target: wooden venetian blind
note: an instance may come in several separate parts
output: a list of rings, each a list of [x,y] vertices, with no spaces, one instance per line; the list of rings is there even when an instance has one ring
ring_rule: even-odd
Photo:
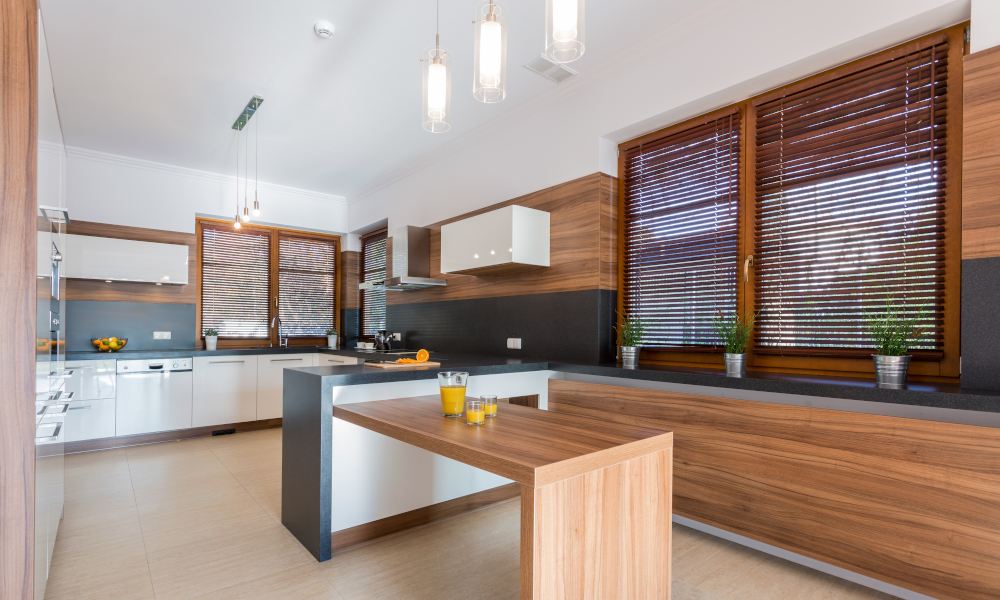
[[[756,159],[755,299],[757,310],[756,353],[866,355],[872,345],[863,328],[864,312],[884,309],[887,298],[901,305],[905,313],[919,317],[926,337],[920,348],[939,354],[943,343],[945,181],[947,176],[946,119],[948,83],[947,44],[943,36],[882,62],[756,106]]]
[[[731,315],[737,308],[737,275],[739,258],[740,152],[740,113],[735,112],[683,131],[626,149],[624,160],[625,231],[624,282],[624,309],[630,315],[642,318],[648,326],[642,346],[667,348],[715,346],[718,341],[710,322],[721,313]]]
[[[287,336],[325,336],[327,329],[336,326],[336,256],[337,250],[335,241],[298,237],[282,233],[279,238],[278,275],[279,290],[278,313]]]
[[[201,281],[202,303],[202,327],[218,329],[220,337],[255,338],[269,338],[270,234],[266,231],[256,231],[246,227],[240,230],[224,227],[204,225],[202,229],[202,274]]]
[[[380,281],[386,278],[387,266],[387,233],[384,231],[362,238],[362,257],[361,276],[362,282]],[[371,289],[362,291],[361,336],[374,336],[378,330],[386,329],[386,298],[384,289]]]

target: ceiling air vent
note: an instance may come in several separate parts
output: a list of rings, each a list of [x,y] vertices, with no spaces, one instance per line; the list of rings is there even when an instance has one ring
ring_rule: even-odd
[[[542,54],[525,65],[527,69],[539,74],[548,79],[560,83],[573,75],[578,73],[562,64],[552,62]]]

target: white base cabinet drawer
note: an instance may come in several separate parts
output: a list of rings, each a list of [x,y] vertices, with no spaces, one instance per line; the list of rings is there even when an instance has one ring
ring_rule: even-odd
[[[70,402],[66,415],[64,425],[66,432],[66,442],[70,442],[113,437],[115,436],[116,418],[115,412],[116,406],[116,398],[104,398],[106,399],[82,400],[75,400]]]
[[[215,357],[194,357],[193,410],[192,427],[198,427],[252,421],[257,420],[257,356],[215,356]]]
[[[287,368],[309,367],[316,366],[317,354],[301,354],[297,355],[281,354],[274,355],[257,355],[257,395],[256,416],[257,420],[281,418],[283,403],[283,371]]]
[[[316,366],[331,366],[354,365],[364,363],[363,359],[352,357],[324,354],[318,354],[318,362]]]

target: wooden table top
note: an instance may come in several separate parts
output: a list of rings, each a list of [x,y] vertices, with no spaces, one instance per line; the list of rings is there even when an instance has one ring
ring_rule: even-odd
[[[498,415],[481,426],[467,425],[464,418],[443,417],[439,395],[338,405],[333,406],[333,416],[401,441],[534,487],[546,485],[673,446],[673,433],[665,431],[502,403],[498,403]]]

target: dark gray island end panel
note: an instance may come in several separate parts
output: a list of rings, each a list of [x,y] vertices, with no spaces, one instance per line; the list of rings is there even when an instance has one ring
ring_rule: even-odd
[[[1000,390],[1000,321],[997,314],[998,298],[1000,294],[1000,256],[991,258],[967,259],[962,261],[961,330],[962,383],[965,387],[988,390]]]
[[[332,464],[332,386],[324,382],[322,377],[285,368],[283,378],[282,492],[281,523],[321,562],[331,558]]]

